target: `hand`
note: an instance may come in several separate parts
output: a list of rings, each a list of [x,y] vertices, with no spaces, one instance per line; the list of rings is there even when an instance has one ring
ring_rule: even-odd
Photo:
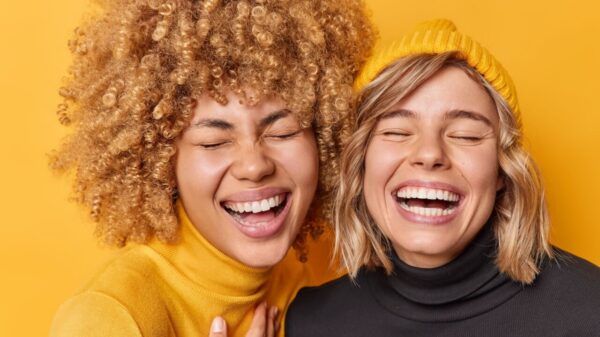
[[[254,316],[250,327],[245,336],[248,337],[274,337],[277,333],[279,325],[276,321],[278,317],[278,308],[274,306],[269,308],[266,302],[261,302],[255,309]],[[227,337],[227,326],[225,320],[221,317],[217,317],[212,321],[209,337]]]

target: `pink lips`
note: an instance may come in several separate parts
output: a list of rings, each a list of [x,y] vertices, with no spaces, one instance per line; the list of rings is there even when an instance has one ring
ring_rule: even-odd
[[[445,224],[451,222],[460,212],[462,208],[463,202],[462,203],[464,193],[463,193],[456,187],[449,184],[438,182],[431,182],[416,180],[408,180],[410,181],[405,181],[400,184],[393,190],[392,195],[396,208],[402,217],[411,222],[415,223],[439,225]],[[405,187],[420,187],[445,190],[455,193],[461,196],[457,207],[451,214],[436,216],[426,216],[413,213],[403,208],[396,200],[396,192]]]
[[[270,187],[254,191],[246,191],[234,194],[227,197],[221,202],[246,202],[267,199],[279,195],[284,195],[285,201],[284,199],[285,206],[275,217],[268,221],[261,222],[254,224],[244,224],[239,222],[230,214],[226,210],[222,210],[226,213],[233,225],[245,235],[251,238],[258,239],[265,239],[274,236],[282,229],[291,206],[291,194],[288,190],[281,188],[274,188]]]

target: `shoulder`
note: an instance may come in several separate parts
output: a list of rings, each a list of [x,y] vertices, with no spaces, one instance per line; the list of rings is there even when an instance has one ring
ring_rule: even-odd
[[[354,282],[347,274],[343,276],[319,286],[313,287],[306,287],[301,289],[292,303],[291,309],[299,310],[306,309],[311,310],[328,303],[332,305],[345,298],[347,295],[357,291],[360,285]]]
[[[125,249],[100,270],[84,289],[61,305],[55,316],[53,326],[54,336],[64,336],[89,335],[87,331],[84,335],[78,332],[95,330],[102,336],[115,335],[138,336],[142,330],[145,336],[147,331],[162,331],[161,322],[168,322],[168,313],[164,303],[164,296],[161,289],[160,264],[160,257],[151,249],[142,245]],[[137,330],[138,334],[132,333]]]
[[[558,287],[576,284],[582,289],[593,289],[600,290],[600,268],[592,263],[584,259],[558,248],[554,248],[555,257],[544,262],[542,266],[539,278],[541,282],[545,282],[550,285]],[[596,293],[600,296],[600,291]]]
[[[337,324],[357,315],[367,307],[373,300],[369,288],[367,279],[371,271],[361,270],[355,280],[346,275],[317,287],[307,287],[300,290],[288,310],[285,321],[286,336],[319,336],[330,331],[337,331]]]
[[[92,291],[87,291],[73,297],[61,305],[54,318],[50,333],[50,337],[91,336],[142,336],[140,329],[127,308],[121,303],[115,299],[103,293]]]
[[[156,290],[156,283],[160,281],[160,255],[150,248],[143,245],[136,245],[122,252],[101,269],[86,287],[87,290],[92,290],[105,293],[122,301],[127,302],[141,293],[146,293],[149,295]]]
[[[556,248],[554,258],[543,262],[540,273],[532,285],[526,288],[524,295],[529,303],[538,305],[542,312],[553,317],[560,318],[564,322],[582,324],[587,326],[591,324],[600,330],[600,322],[597,315],[600,310],[600,268],[592,263],[563,250]]]

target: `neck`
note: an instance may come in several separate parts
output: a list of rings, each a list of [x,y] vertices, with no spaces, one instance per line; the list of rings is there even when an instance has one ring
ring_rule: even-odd
[[[461,254],[451,261],[433,268],[427,267],[415,267],[406,263],[395,254],[391,255],[395,268],[395,273],[398,277],[394,279],[395,288],[404,295],[418,302],[429,304],[438,304],[448,302],[464,296],[467,291],[466,280],[483,282],[498,273],[490,261],[495,254],[495,243],[491,226],[486,225]]]
[[[173,244],[165,244],[155,240],[150,245],[179,269],[182,274],[201,287],[224,295],[243,296],[264,292],[264,286],[268,279],[272,268],[255,268],[247,266],[223,253],[216,248],[201,235],[187,216],[181,203],[177,203],[177,212],[180,224],[179,240]]]
[[[434,322],[454,320],[472,316],[486,311],[511,297],[522,289],[518,284],[513,282],[505,275],[499,272],[495,264],[495,259],[497,246],[491,223],[487,223],[471,243],[454,259],[447,263],[434,268],[424,268],[414,267],[404,262],[393,251],[391,257],[395,267],[392,275],[378,272],[372,280],[375,295],[383,305],[402,316],[413,320]]]
[[[457,256],[455,255],[449,255],[445,254],[435,255],[411,254],[407,254],[400,249],[394,247],[394,250],[399,260],[412,267],[426,269],[431,269],[440,267],[449,263]]]

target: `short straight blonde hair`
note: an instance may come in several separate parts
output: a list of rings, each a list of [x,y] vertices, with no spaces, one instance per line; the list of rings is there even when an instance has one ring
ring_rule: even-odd
[[[549,219],[544,194],[544,189],[538,169],[522,144],[521,124],[504,99],[479,72],[464,62],[457,51],[438,54],[418,54],[398,59],[382,70],[360,93],[356,121],[353,134],[348,141],[341,157],[340,177],[333,213],[335,232],[335,251],[352,278],[362,266],[372,267],[381,265],[389,274],[394,269],[389,257],[390,243],[368,212],[363,191],[366,152],[376,126],[383,114],[443,68],[453,66],[463,70],[486,90],[495,104],[499,116],[498,163],[505,187],[497,194],[494,211],[491,216],[494,231],[498,244],[496,262],[498,269],[515,281],[527,284],[532,283],[538,273],[541,260],[553,256],[549,240]]]

